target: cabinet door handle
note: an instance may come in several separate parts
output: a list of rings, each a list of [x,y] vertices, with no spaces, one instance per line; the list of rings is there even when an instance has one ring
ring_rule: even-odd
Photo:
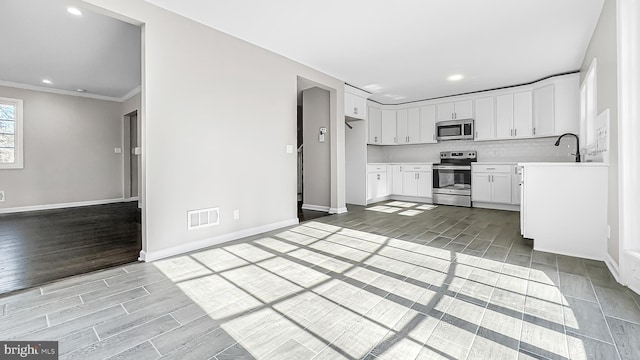
[[[435,133],[432,135],[434,141],[435,139],[436,141],[436,137]]]
[[[356,114],[357,116],[358,112],[358,108],[356,107],[354,107],[354,114]]]
[[[495,170],[495,168],[485,168],[488,170]]]
[[[488,182],[491,182],[491,175],[487,175],[488,177]]]
[[[536,129],[534,126],[533,131],[533,135],[537,134],[536,133]]]
[[[397,137],[394,137],[394,143],[397,143]]]
[[[380,174],[377,174],[377,180],[380,180]]]
[[[517,129],[514,129],[514,136],[517,136]]]
[[[408,144],[409,140],[409,136],[406,137],[406,141]]]

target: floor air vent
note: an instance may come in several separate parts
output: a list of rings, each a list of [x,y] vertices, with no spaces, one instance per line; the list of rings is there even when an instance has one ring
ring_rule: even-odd
[[[191,230],[211,226],[219,224],[219,208],[211,208],[209,209],[202,209],[198,210],[188,211],[188,229]]]

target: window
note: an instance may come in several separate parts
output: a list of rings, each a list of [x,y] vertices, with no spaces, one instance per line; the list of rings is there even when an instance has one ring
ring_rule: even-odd
[[[23,168],[23,101],[19,99],[3,98],[0,97],[0,169],[19,169]]]

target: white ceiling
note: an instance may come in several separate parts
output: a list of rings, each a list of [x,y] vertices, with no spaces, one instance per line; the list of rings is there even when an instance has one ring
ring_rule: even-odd
[[[1,0],[0,13],[0,34],[2,34],[2,56],[0,56],[0,81],[45,87],[74,92],[79,88],[86,90],[86,95],[97,95],[114,99],[123,98],[141,85],[141,47],[140,28],[106,16],[84,10],[82,16],[77,17],[68,13],[66,0]],[[42,83],[43,78],[49,79],[54,83],[48,86]]]
[[[578,70],[605,0],[397,0],[392,2],[387,0],[269,0],[145,0],[152,3],[312,67],[361,88],[374,83],[383,89],[370,98],[382,103],[393,104],[432,98],[531,82],[550,75]],[[463,74],[466,78],[458,82],[450,82],[445,79],[455,73]]]

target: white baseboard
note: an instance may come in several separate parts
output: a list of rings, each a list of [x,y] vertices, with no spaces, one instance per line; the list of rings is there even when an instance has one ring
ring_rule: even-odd
[[[427,203],[430,204],[433,202],[431,197],[419,197],[415,196],[395,195],[390,195],[390,200],[409,202]]]
[[[141,250],[139,260],[149,262],[185,253],[202,249],[208,247],[254,235],[298,224],[299,222],[297,218],[292,219],[279,222],[242,230],[192,242],[160,250],[152,251]]]
[[[343,208],[330,208],[328,212],[331,214],[342,214],[348,212],[347,208],[345,207],[341,207]]]
[[[479,202],[472,202],[472,207],[477,208],[482,208],[499,210],[514,211],[520,211],[520,205],[508,204],[491,203]]]
[[[302,204],[301,208],[305,210],[319,211],[324,212],[330,212],[330,208],[327,206],[323,206],[307,204]]]
[[[125,198],[124,201],[138,201],[139,199],[139,197],[137,196],[135,197],[133,197]]]
[[[609,270],[614,277],[614,278],[617,282],[622,284],[620,276],[619,271],[618,265],[611,256],[607,253],[605,257],[604,261]]]
[[[25,212],[44,210],[58,209],[67,208],[87,206],[108,204],[126,202],[130,201],[129,199],[119,198],[114,199],[96,200],[78,202],[64,203],[41,205],[29,206],[6,208],[0,208],[0,214]]]
[[[367,199],[367,205],[368,205],[379,202],[384,201],[390,200],[390,196],[384,196],[382,197],[370,199]]]

